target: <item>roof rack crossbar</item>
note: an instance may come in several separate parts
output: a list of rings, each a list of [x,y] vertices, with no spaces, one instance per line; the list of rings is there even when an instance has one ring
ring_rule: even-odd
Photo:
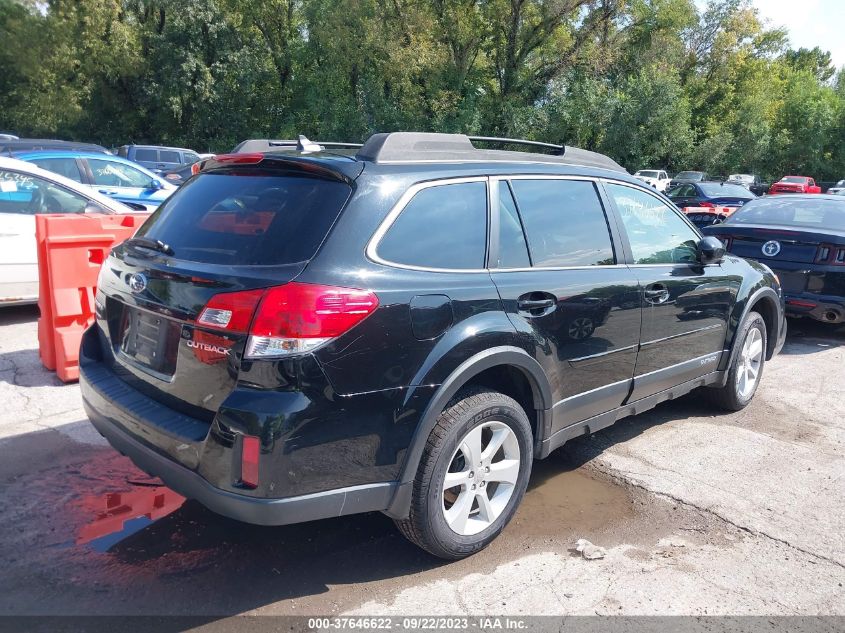
[[[566,149],[565,145],[522,139],[517,139],[502,137],[468,136],[470,141],[500,144],[521,145],[531,147],[538,147],[555,150],[559,155],[563,155]]]

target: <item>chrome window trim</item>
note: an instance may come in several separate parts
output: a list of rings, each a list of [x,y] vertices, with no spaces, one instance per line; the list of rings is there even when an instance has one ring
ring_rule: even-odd
[[[450,177],[416,183],[408,188],[394,205],[368,242],[365,252],[367,258],[375,263],[394,268],[424,272],[455,274],[465,273],[520,272],[615,269],[637,266],[676,266],[680,264],[632,264],[618,263],[602,266],[592,265],[551,267],[485,268],[459,269],[417,266],[389,261],[379,256],[377,249],[381,240],[413,197],[422,190],[433,187],[476,182],[483,182],[487,183],[488,225],[487,251],[485,257],[489,256],[490,236],[490,215],[492,211],[492,190],[494,181],[497,187],[501,181],[518,180],[572,180],[593,182],[594,184],[605,183],[619,184],[651,194],[647,189],[638,185],[605,177],[567,174],[529,174],[521,173],[509,175],[505,174],[465,177]],[[667,203],[656,196],[652,196],[664,204]],[[408,161],[408,165],[421,161]],[[469,161],[454,161],[460,163]]]

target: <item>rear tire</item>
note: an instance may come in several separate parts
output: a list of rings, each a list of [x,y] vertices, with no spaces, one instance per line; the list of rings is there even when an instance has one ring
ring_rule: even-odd
[[[533,457],[533,445],[531,427],[525,412],[515,400],[498,392],[477,388],[460,392],[439,416],[425,446],[414,483],[409,518],[395,521],[402,534],[412,542],[435,556],[450,560],[457,560],[476,553],[493,541],[512,518],[522,499],[529,480]]]
[[[738,411],[744,408],[751,402],[758,387],[763,373],[767,346],[767,333],[763,317],[759,313],[751,311],[747,316],[737,333],[736,341],[737,351],[729,369],[725,386],[710,389],[711,400],[718,406],[729,411]]]

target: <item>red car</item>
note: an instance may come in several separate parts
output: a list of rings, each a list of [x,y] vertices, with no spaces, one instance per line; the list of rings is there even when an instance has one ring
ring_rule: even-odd
[[[816,185],[813,178],[801,176],[784,176],[780,181],[773,183],[769,190],[769,195],[777,194],[792,193],[821,194],[821,188]]]

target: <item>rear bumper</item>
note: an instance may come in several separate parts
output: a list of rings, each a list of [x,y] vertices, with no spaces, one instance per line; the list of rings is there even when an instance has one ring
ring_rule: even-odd
[[[280,525],[387,509],[396,489],[397,465],[374,462],[381,455],[397,457],[402,453],[385,450],[362,454],[356,442],[370,439],[375,428],[357,425],[359,407],[377,422],[377,408],[370,399],[354,399],[336,414],[340,422],[335,429],[332,418],[317,416],[306,421],[291,407],[283,408],[292,401],[303,403],[303,393],[258,392],[236,388],[211,423],[185,415],[134,389],[103,361],[96,325],[84,334],[80,358],[80,386],[85,410],[93,425],[112,445],[148,474],[161,478],[167,486],[187,498],[196,499],[212,511],[241,521],[264,525]],[[243,433],[262,437],[259,465],[261,483],[257,489],[242,489],[238,482]],[[275,420],[284,412],[292,423],[285,430],[269,427],[257,419],[263,405],[272,411]],[[306,410],[313,417],[318,409],[315,400],[306,400]],[[252,415],[247,427],[238,427],[236,418]],[[250,409],[237,410],[230,403],[241,402]]]
[[[845,322],[845,297],[822,296],[810,293],[803,293],[799,294],[786,294],[786,315],[790,317],[809,317],[826,323],[837,324]]]
[[[369,484],[280,499],[269,499],[249,497],[222,490],[213,486],[195,472],[163,456],[142,444],[106,415],[101,413],[104,404],[101,400],[98,407],[92,402],[98,400],[89,390],[84,399],[85,408],[92,423],[114,448],[131,459],[138,467],[151,475],[158,477],[171,489],[188,498],[195,499],[214,512],[244,522],[262,525],[282,525],[386,509],[395,491],[395,483]]]

